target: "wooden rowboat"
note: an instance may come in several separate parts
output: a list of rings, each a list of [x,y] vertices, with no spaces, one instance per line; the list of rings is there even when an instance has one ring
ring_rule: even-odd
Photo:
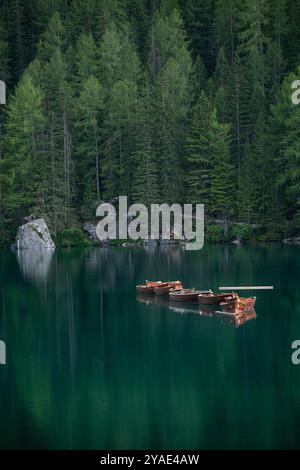
[[[168,282],[167,285],[154,287],[154,293],[157,295],[168,295],[170,291],[181,289],[182,289],[182,283],[179,281],[176,281],[172,282]]]
[[[237,296],[231,298],[227,298],[225,302],[220,303],[222,310],[223,310],[231,312],[237,312],[241,311],[242,312],[247,309],[253,309],[255,305],[256,299],[256,297],[243,298],[236,295]]]
[[[207,293],[207,294],[211,292],[210,290],[208,291],[201,291],[194,289],[182,289],[178,290],[170,291],[169,296],[170,301],[177,302],[198,302],[198,297],[200,294]]]
[[[137,292],[145,294],[154,294],[154,288],[157,287],[162,287],[168,285],[168,282],[154,281],[147,281],[146,279],[146,284],[142,285],[137,285],[136,288]]]
[[[218,305],[222,302],[226,302],[226,301],[231,299],[237,295],[233,293],[215,294],[212,292],[208,293],[205,293],[198,295],[198,298],[199,304],[204,305]]]

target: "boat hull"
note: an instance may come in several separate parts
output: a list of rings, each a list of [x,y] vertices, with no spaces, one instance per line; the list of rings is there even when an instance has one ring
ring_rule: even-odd
[[[203,292],[195,290],[196,291],[186,291],[182,290],[178,292],[172,292],[172,290],[169,294],[169,297],[170,301],[175,302],[198,302],[198,296],[203,293]]]
[[[249,309],[249,310],[254,308],[256,300],[256,297],[242,298],[238,296],[230,299],[228,299],[220,304],[222,309],[223,310],[231,312],[237,312]]]
[[[154,286],[138,285],[137,287],[136,285],[136,290],[138,293],[147,294],[154,294]]]
[[[222,302],[224,302],[228,299],[232,299],[235,294],[225,293],[227,294],[201,294],[198,296],[198,300],[199,304],[204,305],[218,305]]]
[[[177,286],[181,288],[182,286],[180,282],[181,281],[176,281],[172,282],[168,281],[167,282],[155,281],[146,281],[146,284],[142,285],[137,285],[135,290],[139,293],[144,294],[154,294],[156,288],[162,288],[170,286],[170,288],[173,288]]]
[[[177,290],[182,288],[182,287],[181,283],[170,283],[166,286],[162,286],[156,287],[154,289],[154,293],[157,295],[164,296],[168,296],[171,291]]]

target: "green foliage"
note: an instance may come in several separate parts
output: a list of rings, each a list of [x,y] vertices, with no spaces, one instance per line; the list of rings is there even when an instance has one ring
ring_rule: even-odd
[[[55,242],[58,246],[67,248],[72,247],[87,246],[91,246],[92,242],[87,238],[81,229],[74,227],[70,227],[72,228],[67,228],[57,233],[57,235],[55,238]]]
[[[142,203],[148,206],[150,203],[159,203],[159,177],[158,160],[155,154],[151,131],[151,99],[149,85],[144,89],[143,94],[140,98],[138,106],[137,144],[137,148],[134,155],[135,159],[135,166],[132,195],[133,201],[137,203]]]
[[[212,224],[205,227],[205,240],[209,242],[221,242],[223,239],[223,229],[221,225],[214,224],[213,226]]]
[[[212,211],[221,216],[226,222],[235,212],[236,178],[234,166],[231,160],[229,141],[230,126],[227,124],[219,124],[216,118],[216,112],[215,109],[212,115],[211,132],[211,152],[213,156],[212,166],[211,187],[210,198],[211,196],[211,205]]]
[[[7,247],[12,242],[13,238],[12,227],[10,223],[6,222],[1,218],[0,219],[0,248],[2,249]],[[14,229],[17,227],[13,227]]]
[[[38,207],[42,208],[44,200],[45,188],[45,162],[43,144],[44,127],[45,121],[42,108],[43,92],[37,87],[35,87],[29,75],[25,73],[17,88],[14,96],[11,100],[8,107],[8,116],[4,141],[4,156],[0,163],[1,172],[0,177],[0,181],[2,192],[2,203],[8,214],[19,214],[30,213]]]
[[[296,220],[289,221],[284,224],[280,225],[282,233],[283,233],[283,238],[299,237],[300,231],[300,219],[296,218],[299,220],[294,221]]]
[[[199,54],[208,70],[212,70],[215,58],[212,53],[214,40],[213,35],[213,23],[214,17],[213,0],[187,0],[184,4],[183,11],[187,32],[190,38],[193,52],[195,56]]]
[[[187,166],[188,176],[187,180],[188,186],[188,191],[187,200],[191,203],[196,203],[200,201],[203,204],[208,205],[210,196],[212,164],[211,143],[212,105],[203,90],[199,99],[194,108],[189,128],[187,143]]]
[[[257,236],[257,240],[261,242],[278,242],[282,240],[283,238],[283,233],[280,226],[272,226],[268,228],[265,233],[263,233]]]
[[[83,88],[78,98],[77,107],[77,111],[76,128],[80,136],[76,142],[78,174],[82,175],[77,184],[78,188],[78,196],[83,213],[83,216],[90,216],[94,215],[95,206],[100,204],[100,157],[101,119],[101,112],[103,109],[103,89],[100,83],[95,77],[92,76],[83,83]]]
[[[229,240],[241,239],[242,240],[251,240],[254,236],[254,230],[252,226],[248,224],[237,225],[235,224],[230,227],[228,235]]]
[[[9,55],[8,34],[8,30],[7,23],[5,20],[3,4],[0,7],[0,80],[8,80],[9,76]]]
[[[20,220],[30,213],[47,216],[54,234],[94,216],[95,208],[99,201],[124,194],[132,201],[148,204],[155,202],[177,202],[204,203],[207,215],[224,221],[224,235],[233,220],[266,225],[297,226],[300,212],[299,132],[300,126],[300,107],[291,103],[291,83],[300,76],[299,34],[300,0],[139,0],[75,0],[27,1],[13,0],[0,5],[0,78],[7,80],[9,98],[6,111],[0,110],[0,213],[4,220]],[[263,234],[265,238],[278,238],[273,227]]]

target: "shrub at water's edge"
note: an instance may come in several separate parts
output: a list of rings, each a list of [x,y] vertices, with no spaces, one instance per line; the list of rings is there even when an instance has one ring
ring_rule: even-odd
[[[71,228],[66,228],[59,232],[55,238],[55,243],[60,247],[86,247],[95,245],[96,243],[89,239],[81,229],[76,227],[69,227]]]

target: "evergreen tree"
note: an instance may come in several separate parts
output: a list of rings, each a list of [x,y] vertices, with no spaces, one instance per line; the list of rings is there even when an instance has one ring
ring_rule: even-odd
[[[0,7],[0,80],[8,81],[10,75],[9,70],[9,56],[8,35],[8,31],[7,24],[4,13],[4,9],[2,5]]]
[[[131,24],[134,33],[135,41],[141,60],[145,61],[147,57],[147,48],[149,45],[148,41],[152,23],[153,19],[154,12],[149,8],[149,0],[128,0],[127,2],[126,9],[127,17]]]
[[[156,149],[157,159],[160,163],[161,167],[160,181],[161,187],[161,196],[167,201],[171,202],[182,198],[182,191],[183,175],[182,171],[184,158],[187,121],[188,111],[192,100],[191,79],[193,71],[190,54],[188,50],[180,16],[177,10],[173,10],[168,17],[162,17],[158,13],[154,23],[152,32],[155,48],[150,50],[149,65],[150,76],[152,80],[153,124],[156,140]]]
[[[54,233],[77,222],[75,211],[84,219],[93,215],[98,200],[124,194],[136,202],[204,202],[209,215],[270,224],[276,215],[278,221],[299,220],[298,141],[299,108],[291,103],[291,82],[300,78],[299,36],[300,0],[85,0],[12,0],[2,2],[0,8],[0,78],[8,84],[8,113],[1,112],[0,173],[0,209],[3,217],[19,220],[30,212],[47,215]]]
[[[202,203],[208,208],[210,204],[212,170],[213,164],[211,150],[211,130],[213,111],[213,107],[203,90],[199,99],[194,108],[189,128],[187,140],[187,160],[186,164],[187,172],[187,199],[191,204]]]
[[[88,215],[94,215],[96,205],[100,205],[101,187],[100,175],[101,139],[101,129],[103,106],[103,89],[100,83],[95,77],[92,76],[84,82],[83,87],[78,99],[77,111],[76,128],[78,135],[76,145],[77,163],[78,169],[77,174],[79,175],[78,182],[79,201],[83,216]]]
[[[286,32],[285,39],[283,44],[284,56],[287,60],[288,66],[288,70],[290,71],[297,67],[300,61],[299,51],[300,43],[300,31],[299,27],[300,9],[300,0],[287,0],[287,5],[285,10],[287,17],[287,26]]]
[[[45,75],[47,78],[45,85],[45,106],[47,111],[46,122],[46,140],[50,179],[47,186],[47,201],[51,217],[52,226],[55,233],[69,223],[72,217],[72,202],[74,195],[74,171],[72,147],[72,134],[73,100],[72,91],[67,81],[67,69],[64,58],[58,48],[53,54],[49,62],[45,67]]]
[[[230,66],[227,60],[224,49],[222,47],[219,52],[214,77],[214,81],[216,86],[215,99],[215,104],[217,111],[218,120],[224,123],[230,121],[229,103],[230,99],[230,90],[232,86],[232,82],[231,80],[232,76]]]
[[[51,59],[54,53],[58,50],[63,53],[66,49],[66,40],[65,29],[58,12],[55,12],[51,19],[50,19],[48,27],[42,36],[37,49],[37,58],[44,63],[49,62]]]
[[[15,79],[19,78],[19,77],[24,70],[27,63],[27,55],[28,51],[26,45],[25,10],[24,3],[20,0],[11,0],[11,2],[8,2],[6,9],[7,20],[9,27],[9,43],[14,46],[10,48],[10,52],[12,59],[12,70],[14,74]]]
[[[134,154],[135,169],[133,181],[133,201],[137,203],[142,203],[148,205],[159,202],[159,174],[157,160],[155,153],[153,142],[151,114],[151,99],[150,88],[146,81],[145,89],[142,96],[139,100],[138,111],[137,140],[137,148]]]
[[[241,17],[242,4],[241,0],[217,0],[215,9],[214,28],[215,43],[218,49],[223,49],[226,58],[232,65],[234,61],[239,43],[238,35],[241,28],[241,23],[242,15]]]
[[[42,108],[43,95],[41,90],[33,85],[32,80],[28,75],[24,75],[9,103],[7,121],[5,126],[4,155],[1,164],[2,205],[5,213],[16,216],[19,221],[23,215],[37,212],[44,213],[45,207],[45,183],[47,175],[45,161],[45,154],[43,146],[44,127],[45,123]]]
[[[90,37],[97,36],[97,31],[99,19],[99,15],[102,2],[99,2],[99,0],[74,0],[71,4],[70,14],[71,36],[76,40],[80,35],[84,34]]]
[[[187,0],[183,5],[183,14],[187,32],[191,41],[192,49],[194,57],[198,55],[201,57],[208,71],[211,72],[214,66],[214,50],[213,27],[213,0]]]
[[[286,42],[288,32],[287,21],[287,8],[288,0],[274,0],[272,3],[272,7],[270,11],[271,16],[270,25],[270,31],[269,35],[272,42],[269,47],[267,61],[270,72],[271,89],[270,91],[271,99],[276,94],[281,82],[286,66],[288,60],[285,56],[284,45]]]
[[[114,25],[104,33],[100,51],[100,72],[105,94],[104,105],[105,118],[103,132],[104,159],[103,163],[104,195],[109,198],[117,195],[124,194],[130,195],[132,172],[132,154],[134,150],[136,118],[137,110],[138,84],[140,73],[140,65],[138,57],[127,30],[118,33]]]
[[[76,70],[76,82],[81,85],[85,81],[92,76],[97,77],[99,74],[99,52],[94,40],[93,37],[84,33],[85,34],[80,35],[76,47],[76,54],[75,58]]]
[[[247,140],[244,149],[243,161],[242,161],[238,184],[237,202],[238,210],[238,215],[239,219],[250,224],[256,220],[257,207],[256,206],[257,194],[256,192],[257,190],[255,166],[255,155],[250,146],[249,140]]]
[[[212,157],[211,186],[211,195],[210,210],[222,218],[224,225],[224,236],[227,237],[228,231],[228,220],[235,214],[236,186],[236,175],[230,152],[230,126],[227,124],[218,123],[216,115],[216,110],[214,110],[211,117],[211,123],[210,150]]]
[[[271,125],[272,133],[270,141],[270,157],[276,162],[276,181],[278,190],[280,194],[279,208],[285,216],[296,220],[299,226],[300,202],[300,185],[299,162],[299,128],[300,111],[299,106],[293,104],[291,98],[291,86],[294,81],[298,79],[300,71],[300,66],[295,73],[291,73],[283,82],[279,98],[277,104],[272,109],[272,114]]]

